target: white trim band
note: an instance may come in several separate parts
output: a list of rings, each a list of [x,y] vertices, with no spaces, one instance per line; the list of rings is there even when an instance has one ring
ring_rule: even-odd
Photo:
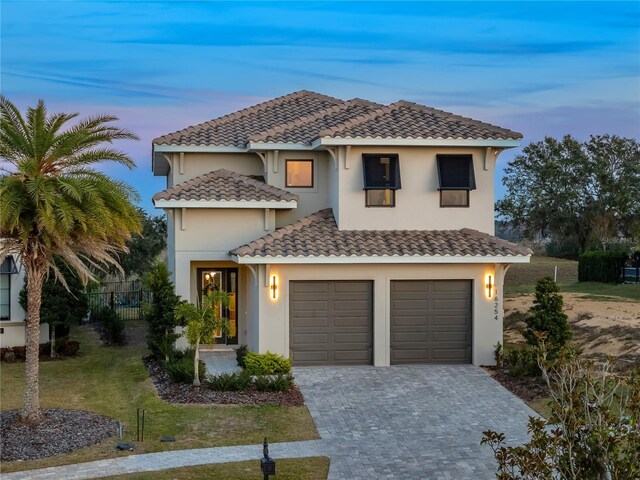
[[[328,145],[372,146],[430,146],[463,147],[501,147],[505,148],[516,147],[520,146],[520,140],[473,139],[457,139],[411,138],[377,138],[373,137],[359,138],[338,138],[324,137],[312,141],[312,148]]]
[[[530,259],[530,255],[499,256],[335,256],[313,257],[241,257],[237,255],[230,255],[233,261],[240,264],[361,264],[474,264],[497,263],[529,263]]]
[[[160,145],[154,144],[153,147],[154,152],[182,152],[187,153],[191,152],[196,153],[204,153],[208,152],[215,153],[246,153],[250,149],[231,146],[218,146],[196,145]]]
[[[155,208],[160,208],[164,209],[169,208],[234,208],[257,209],[265,209],[269,208],[282,209],[288,209],[297,208],[297,201],[226,201],[222,200],[218,201],[214,200],[167,200],[162,199],[158,200],[154,200],[154,204]]]

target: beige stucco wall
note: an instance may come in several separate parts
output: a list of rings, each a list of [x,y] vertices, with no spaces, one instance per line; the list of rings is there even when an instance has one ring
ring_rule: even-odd
[[[390,280],[429,279],[437,280],[456,279],[467,279],[473,281],[472,318],[472,358],[475,365],[494,364],[494,346],[498,341],[503,342],[503,327],[502,288],[501,277],[502,267],[490,264],[397,265],[272,265],[267,268],[261,265],[259,290],[260,294],[260,326],[258,347],[260,352],[270,351],[289,356],[289,282],[293,280],[372,280],[374,285],[374,363],[377,367],[390,365]],[[496,270],[499,277],[496,281],[496,293],[490,300],[485,294],[485,278],[487,274],[496,275]],[[264,279],[274,275],[278,276],[279,294],[276,300],[271,299]]]
[[[495,159],[491,155],[487,162],[488,171],[483,169],[486,149],[478,148],[390,147],[352,147],[348,154],[348,169],[342,161],[339,167],[339,229],[428,229],[433,230],[471,228],[494,234],[494,172]],[[396,194],[396,206],[392,208],[366,207],[363,179],[362,153],[398,153],[399,157],[402,187]],[[436,154],[473,154],[474,167],[477,189],[470,192],[470,208],[440,208],[440,201]]]
[[[184,153],[182,168],[182,174],[180,171],[180,153],[173,153],[169,154],[172,159],[168,183],[169,186],[178,184],[188,180],[215,170],[221,169],[225,169],[247,175],[264,175],[264,164],[257,154],[253,153]]]

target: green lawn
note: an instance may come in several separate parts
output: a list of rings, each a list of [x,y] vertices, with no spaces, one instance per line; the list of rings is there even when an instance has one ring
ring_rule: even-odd
[[[210,478],[225,480],[253,480],[262,478],[259,460],[241,462],[180,468],[144,473],[130,474],[108,477],[104,480],[192,480]],[[329,464],[329,457],[310,457],[299,459],[276,459],[276,466],[277,472],[275,478],[279,480],[325,480],[328,474]]]
[[[142,343],[144,336],[139,327],[131,329],[134,342],[129,346],[117,348],[102,347],[95,333],[88,326],[75,327],[71,335],[81,342],[81,356],[60,361],[42,362],[40,381],[41,403],[43,408],[74,408],[100,413],[122,421],[125,429],[124,436],[126,440],[135,440],[136,412],[137,407],[146,408],[145,442],[136,445],[135,453],[241,444],[261,443],[266,435],[271,442],[302,440],[319,438],[314,423],[306,407],[253,406],[219,406],[171,405],[159,399],[141,361],[141,357],[146,354],[146,347]],[[88,461],[125,455],[115,451],[115,438],[97,445],[56,457],[24,462],[2,462],[1,468],[4,472]],[[22,400],[24,364],[1,364],[0,403],[2,411],[19,408]],[[159,443],[159,437],[170,434],[176,437],[176,443]]]
[[[596,282],[577,282],[577,275],[578,262],[550,257],[538,256],[532,256],[530,264],[513,264],[508,271],[505,280],[505,295],[529,294],[534,292],[536,281],[545,276],[554,277],[554,267],[558,265],[558,282],[562,291],[576,293],[584,293],[586,298],[607,301],[618,301],[625,299],[636,301],[640,301],[640,284],[608,284]]]

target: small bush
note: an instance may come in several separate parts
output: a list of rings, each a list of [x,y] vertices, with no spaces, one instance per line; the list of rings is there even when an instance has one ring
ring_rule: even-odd
[[[77,355],[80,347],[80,342],[73,340],[66,340],[63,344],[61,349],[59,349],[59,353],[65,356],[73,356]]]
[[[552,348],[558,348],[563,346],[571,338],[572,334],[567,315],[563,313],[563,298],[559,291],[558,285],[549,277],[545,277],[538,281],[535,288],[535,296],[533,306],[530,311],[533,315],[526,319],[527,325],[524,335],[530,345],[538,345],[538,335],[541,333],[546,335],[546,338]]]
[[[182,354],[178,354],[173,358],[164,364],[166,372],[174,383],[192,383],[194,378],[194,356],[195,352],[193,350],[189,350]],[[206,371],[206,367],[203,361],[199,361],[199,374],[201,378],[204,378]]]
[[[115,311],[109,307],[100,307],[91,313],[91,316],[92,321],[97,328],[103,343],[108,346],[123,345],[126,343],[126,338],[124,334],[125,324]]]
[[[237,373],[223,374],[207,377],[205,384],[210,388],[217,391],[246,391],[251,387],[252,379],[248,373],[244,372]]]
[[[257,391],[282,392],[289,391],[293,386],[293,376],[290,374],[279,374],[275,377],[263,376],[257,376],[254,381]]]
[[[518,378],[528,376],[541,376],[541,371],[537,359],[537,354],[534,348],[530,347],[523,347],[521,348],[515,348],[507,351],[506,360],[509,375]]]
[[[269,352],[264,354],[260,354],[253,352],[248,352],[244,358],[245,366],[245,370],[251,375],[266,375],[285,374],[291,372],[291,364],[290,360],[281,355]]]
[[[238,349],[236,351],[236,359],[237,363],[241,368],[245,368],[245,356],[247,355],[248,351],[248,346],[246,345],[240,345]]]

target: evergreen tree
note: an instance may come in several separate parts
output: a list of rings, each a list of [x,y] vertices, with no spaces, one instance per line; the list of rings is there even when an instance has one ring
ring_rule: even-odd
[[[556,282],[551,277],[544,277],[536,283],[534,305],[530,310],[533,314],[526,319],[527,326],[524,335],[530,345],[538,345],[538,339],[535,333],[546,333],[548,341],[556,347],[561,347],[571,338],[572,334],[568,321],[567,315],[563,313],[563,299]]]

